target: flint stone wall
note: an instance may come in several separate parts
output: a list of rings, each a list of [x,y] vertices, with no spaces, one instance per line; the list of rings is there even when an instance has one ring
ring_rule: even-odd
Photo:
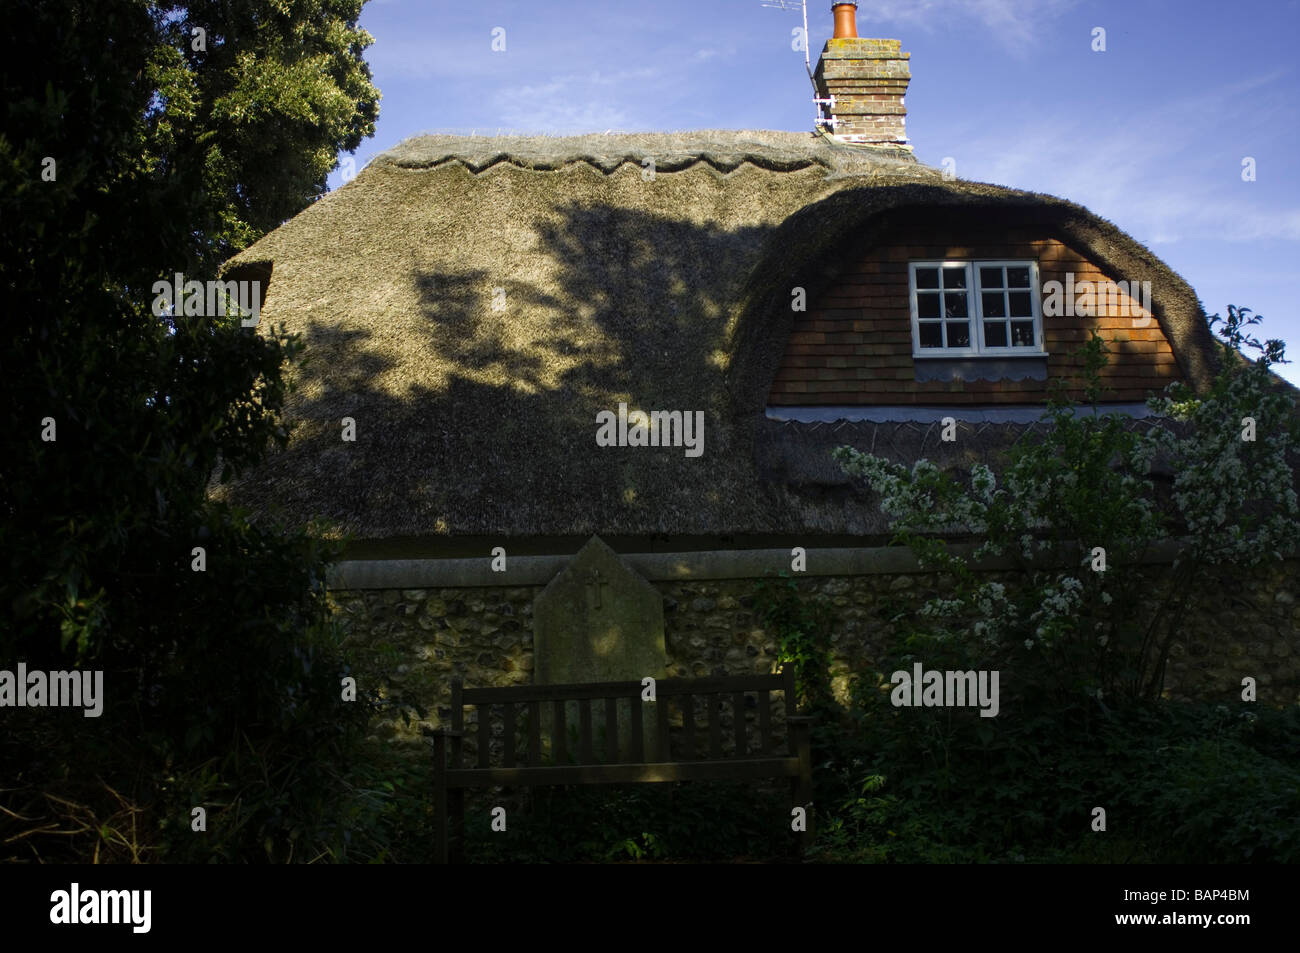
[[[533,672],[533,601],[542,585],[509,587],[337,590],[331,594],[351,646],[364,651],[380,672],[380,696],[397,703],[414,702],[427,712],[423,720],[398,704],[376,722],[374,737],[420,750],[421,724],[436,728],[447,719],[451,677],[458,675],[471,687],[531,684]],[[1300,561],[1264,566],[1241,591],[1220,593],[1202,600],[1202,608],[1185,619],[1186,647],[1176,647],[1165,678],[1169,697],[1232,701],[1240,698],[1242,677],[1255,677],[1261,705],[1295,704],[1300,687]],[[765,629],[755,610],[756,578],[651,582],[663,596],[668,675],[679,677],[773,672],[778,654],[777,635]],[[902,600],[938,594],[937,577],[922,572],[797,578],[801,591],[834,607],[831,682],[838,699],[847,700],[851,676],[875,671],[896,630],[886,619]],[[1008,574],[989,573],[1008,582]]]

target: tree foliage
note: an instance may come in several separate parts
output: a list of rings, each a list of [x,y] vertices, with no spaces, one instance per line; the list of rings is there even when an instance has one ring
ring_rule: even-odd
[[[243,789],[255,752],[286,751],[286,745],[321,745],[322,759],[357,723],[365,707],[338,705],[342,666],[328,622],[322,576],[329,550],[308,533],[258,525],[206,496],[211,478],[243,472],[289,436],[280,415],[288,389],[281,370],[299,344],[283,332],[257,333],[236,319],[154,314],[152,283],[181,271],[187,279],[210,279],[222,260],[320,195],[338,154],[372,133],[378,96],[361,53],[371,39],[355,26],[362,0],[230,0],[161,6],[136,0],[14,0],[0,14],[3,112],[0,147],[0,284],[7,303],[6,333],[0,345],[0,398],[13,415],[0,438],[5,467],[0,482],[0,660],[51,670],[77,666],[105,670],[106,708],[99,720],[75,712],[33,711],[11,720],[0,751],[0,774],[17,783],[5,797],[19,818],[39,818],[54,807],[117,792],[129,801],[190,812],[167,799],[195,776],[209,795]],[[286,784],[282,802],[269,797],[269,777],[320,778],[325,766],[310,760],[262,765],[266,811],[248,810],[260,795],[244,791],[241,803],[249,822],[223,841],[235,855],[250,841],[280,857],[293,825],[280,822],[316,796],[307,784]],[[51,844],[25,833],[12,843],[41,857]],[[68,850],[88,857],[92,838]],[[196,571],[196,547],[203,549],[204,571]]]
[[[1222,703],[1163,700],[1165,665],[1195,616],[1272,561],[1296,555],[1300,518],[1296,495],[1297,420],[1294,394],[1270,372],[1285,355],[1281,341],[1259,342],[1248,333],[1259,318],[1230,305],[1227,318],[1210,318],[1221,337],[1221,372],[1204,394],[1177,386],[1150,402],[1155,416],[1143,422],[1104,412],[1100,372],[1106,361],[1106,343],[1096,336],[1084,349],[1087,401],[1074,406],[1058,391],[1037,430],[1013,447],[1004,466],[945,473],[924,459],[908,467],[845,447],[834,452],[842,467],[871,485],[900,542],[909,545],[930,575],[920,601],[890,594],[882,612],[896,634],[853,685],[853,700],[838,738],[816,750],[819,772],[815,781],[822,808],[816,853],[823,858],[875,862],[1289,862],[1300,856],[1295,743],[1298,707],[1263,708],[1229,690]],[[968,707],[902,708],[891,704],[888,673],[917,663],[936,671],[999,670],[1001,705],[996,719]],[[1104,835],[1090,827],[1092,806],[1104,805],[1112,825]],[[1176,543],[1174,558],[1147,563],[1142,558],[1168,542]],[[980,563],[984,556],[1002,557],[996,571]]]
[[[922,606],[917,627],[940,641],[966,644],[992,668],[1013,662],[1033,670],[1035,686],[1069,696],[1155,698],[1161,693],[1167,659],[1199,594],[1291,549],[1300,532],[1293,454],[1300,441],[1294,397],[1272,377],[1269,368],[1285,357],[1281,341],[1261,343],[1246,335],[1250,311],[1229,307],[1229,317],[1210,319],[1222,332],[1223,368],[1209,393],[1198,396],[1180,384],[1149,403],[1160,424],[1137,428],[1122,414],[1103,412],[1100,370],[1106,362],[1106,344],[1096,333],[1084,350],[1087,404],[1076,407],[1058,388],[1044,416],[1045,437],[1017,442],[1001,475],[978,463],[963,480],[923,459],[908,467],[843,446],[834,455],[848,473],[864,478],[878,494],[899,541],[909,544],[925,567],[945,573],[953,581],[947,592]],[[1142,562],[1160,543],[1177,540],[1181,552],[1163,575]],[[983,557],[1005,557],[1016,562],[1011,584],[974,569]],[[968,555],[949,546],[947,538],[965,533],[979,540]],[[1155,465],[1172,476],[1172,492],[1158,487]],[[1243,345],[1261,352],[1253,363],[1240,357]]]

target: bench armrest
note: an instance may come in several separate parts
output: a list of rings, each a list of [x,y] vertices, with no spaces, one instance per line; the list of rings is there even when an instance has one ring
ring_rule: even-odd
[[[422,734],[427,737],[452,737],[450,738],[464,737],[466,733],[462,730],[443,728],[430,728],[427,726],[422,726]]]

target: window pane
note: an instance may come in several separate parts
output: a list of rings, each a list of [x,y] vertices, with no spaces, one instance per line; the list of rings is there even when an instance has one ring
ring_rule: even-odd
[[[982,294],[982,310],[983,316],[987,318],[994,317],[1006,317],[1004,301],[1004,297],[1002,292],[996,292],[990,293],[986,292]]]
[[[945,289],[964,289],[966,286],[966,269],[963,267],[949,267],[943,269],[944,275],[943,280]]]
[[[1008,283],[1008,287],[1013,287],[1026,288],[1030,287],[1030,270],[1026,267],[1012,267],[1007,269]]]
[[[916,286],[919,288],[939,288],[938,268],[918,268],[915,270],[916,280]]]
[[[918,316],[922,319],[940,317],[940,295],[936,293],[918,293]]]
[[[969,322],[947,322],[947,346],[951,348],[965,348],[970,346],[969,327]]]
[[[1012,342],[1013,346],[1033,347],[1034,343],[1034,326],[1032,321],[1026,322],[1018,321],[1012,323]]]
[[[940,322],[928,322],[919,324],[919,334],[920,344],[922,348],[937,347],[942,347],[942,327]]]
[[[1008,296],[1010,300],[1011,317],[1032,317],[1031,296],[1029,292],[1011,292]]]
[[[1005,322],[985,322],[984,327],[985,345],[988,347],[1003,347],[1007,346],[1007,335]]]
[[[944,295],[945,303],[945,316],[951,318],[963,318],[968,317],[967,298],[965,293],[948,293]]]
[[[981,267],[980,272],[980,281],[981,287],[988,289],[995,289],[1005,287],[1002,280],[1003,274],[1003,269],[999,267]]]

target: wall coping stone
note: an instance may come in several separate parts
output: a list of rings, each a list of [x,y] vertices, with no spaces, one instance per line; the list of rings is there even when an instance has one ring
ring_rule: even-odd
[[[546,585],[573,560],[574,554],[507,557],[505,571],[493,572],[490,555],[478,558],[342,560],[331,569],[326,579],[331,590],[408,589]],[[753,549],[745,550],[712,550],[691,552],[620,554],[625,562],[648,580],[659,581],[761,578],[782,571],[790,572],[791,557],[789,549]],[[902,546],[855,548],[814,548],[806,550],[806,571],[791,574],[795,577],[847,576],[922,573],[910,550]],[[1151,563],[1171,562],[1180,547],[1172,540],[1153,548],[1145,561]],[[993,571],[1015,568],[1012,559],[985,559],[973,568]],[[950,548],[954,553],[970,554],[977,544],[954,544]]]

